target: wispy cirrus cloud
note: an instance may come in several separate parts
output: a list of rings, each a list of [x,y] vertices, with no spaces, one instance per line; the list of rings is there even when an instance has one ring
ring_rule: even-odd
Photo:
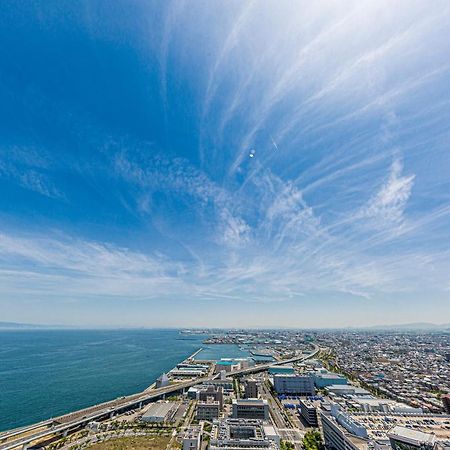
[[[68,295],[78,296],[82,295],[97,296],[103,295],[113,297],[122,295],[128,298],[149,298],[167,293],[166,289],[183,283],[178,274],[183,272],[182,264],[175,262],[171,262],[161,255],[156,254],[152,256],[99,242],[76,239],[63,235],[51,237],[23,236],[1,233],[0,238],[0,277],[5,282],[4,286],[18,292],[25,290],[38,296],[43,294],[58,295],[58,291],[62,290]]]
[[[392,227],[390,226],[402,227],[404,220],[404,212],[413,187],[415,175],[402,175],[403,163],[397,158],[392,164],[389,176],[378,192],[374,195],[366,206],[361,210],[361,216],[370,220],[376,227]]]
[[[171,159],[159,154],[150,158],[143,156],[142,152],[138,152],[138,158],[133,160],[133,156],[122,151],[114,158],[114,166],[118,175],[133,184],[137,184],[140,188],[141,204],[143,212],[151,213],[152,197],[158,193],[163,192],[174,197],[187,196],[186,201],[194,214],[206,215],[205,220],[210,222],[210,232],[213,231],[214,240],[224,245],[234,247],[242,245],[249,240],[250,226],[235,212],[233,194],[216,183],[204,172],[194,166],[184,158],[175,158]]]
[[[64,194],[57,188],[51,178],[44,172],[40,168],[36,169],[31,166],[17,166],[0,160],[0,178],[14,183],[25,189],[26,189],[47,197],[60,200],[65,198]]]

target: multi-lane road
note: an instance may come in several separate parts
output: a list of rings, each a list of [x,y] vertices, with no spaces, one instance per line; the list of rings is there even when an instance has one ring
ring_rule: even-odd
[[[130,409],[134,409],[168,394],[182,390],[203,382],[212,380],[218,376],[213,375],[184,382],[174,383],[169,386],[157,389],[149,390],[100,404],[68,414],[25,427],[5,432],[0,434],[0,450],[11,450],[20,447],[24,449],[31,445],[59,435],[64,435],[72,430],[85,426],[88,422],[102,420]],[[301,355],[287,360],[267,363],[244,369],[236,370],[227,374],[228,376],[239,375],[243,375],[265,371],[271,366],[276,365],[282,365],[305,360],[314,357],[320,350],[317,346],[311,354],[305,356]]]

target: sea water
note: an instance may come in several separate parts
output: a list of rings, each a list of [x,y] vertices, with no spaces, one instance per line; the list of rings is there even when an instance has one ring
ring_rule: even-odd
[[[202,346],[204,335],[185,335],[176,330],[32,330],[27,331],[0,331],[0,431],[33,423],[116,398],[141,391],[149,386],[163,372],[167,372]]]

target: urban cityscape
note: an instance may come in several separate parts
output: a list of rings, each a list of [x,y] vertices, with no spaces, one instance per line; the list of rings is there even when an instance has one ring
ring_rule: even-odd
[[[0,450],[28,449],[69,450],[123,448],[142,448],[176,450],[270,450],[302,449],[307,450],[446,450],[450,449],[450,333],[391,331],[348,331],[224,330],[211,334],[212,330],[181,330],[180,336],[199,334],[204,336],[203,345],[215,346],[234,345],[250,356],[214,360],[202,359],[203,346],[169,371],[162,374],[144,391],[0,434]]]

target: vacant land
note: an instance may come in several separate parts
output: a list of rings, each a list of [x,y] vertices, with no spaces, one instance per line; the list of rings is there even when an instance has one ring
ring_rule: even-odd
[[[104,442],[94,444],[88,447],[91,450],[164,450],[169,442],[171,436],[157,436],[153,437],[149,436],[137,436],[135,437],[128,437],[111,439]]]

